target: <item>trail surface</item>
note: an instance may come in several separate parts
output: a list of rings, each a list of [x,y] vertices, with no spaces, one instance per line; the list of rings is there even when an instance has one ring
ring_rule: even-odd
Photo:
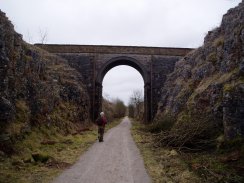
[[[104,142],[101,143],[97,142],[84,154],[80,158],[77,163],[65,171],[58,177],[54,181],[53,183],[151,183],[151,180],[146,171],[144,165],[143,161],[138,149],[135,144],[132,138],[130,131],[131,123],[126,116],[121,123],[107,132],[104,137]]]

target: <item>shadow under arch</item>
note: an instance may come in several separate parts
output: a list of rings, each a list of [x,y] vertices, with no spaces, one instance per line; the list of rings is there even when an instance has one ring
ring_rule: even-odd
[[[95,81],[95,94],[96,92],[95,99],[94,98],[96,108],[93,109],[94,113],[93,114],[93,118],[96,119],[102,109],[102,88],[103,88],[102,84],[104,77],[108,71],[117,66],[121,65],[125,65],[130,66],[137,70],[141,75],[144,81],[144,121],[150,121],[151,107],[151,95],[150,80],[149,75],[145,67],[140,62],[133,58],[125,56],[120,56],[111,59],[106,62],[98,71]]]

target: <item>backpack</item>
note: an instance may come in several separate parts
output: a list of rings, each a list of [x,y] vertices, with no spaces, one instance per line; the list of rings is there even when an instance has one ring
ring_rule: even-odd
[[[96,121],[97,125],[99,126],[103,125],[103,120],[100,116]]]

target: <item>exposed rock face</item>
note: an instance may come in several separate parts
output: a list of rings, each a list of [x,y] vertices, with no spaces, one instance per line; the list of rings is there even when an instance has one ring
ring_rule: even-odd
[[[83,123],[89,119],[89,100],[86,90],[81,81],[82,81],[81,75],[74,69],[69,66],[65,60],[50,54],[40,49],[30,45],[24,42],[21,35],[16,33],[13,26],[7,18],[6,18],[4,13],[0,11],[0,95],[0,122],[1,130],[0,134],[7,133],[10,125],[15,123],[19,123],[19,133],[28,129],[30,126],[40,124],[55,125],[64,130],[69,127],[69,123],[75,123],[78,125]]]
[[[216,123],[216,133],[220,132],[224,133],[226,138],[231,139],[238,136],[244,136],[244,1],[237,7],[229,10],[227,14],[223,16],[223,19],[220,27],[209,32],[205,38],[203,46],[188,54],[185,58],[178,62],[176,64],[174,72],[168,76],[165,86],[162,89],[162,96],[159,105],[157,117],[160,118],[169,114],[177,117],[177,122],[185,116],[187,116],[198,120],[202,119],[198,116],[204,117],[209,119],[208,123]]]

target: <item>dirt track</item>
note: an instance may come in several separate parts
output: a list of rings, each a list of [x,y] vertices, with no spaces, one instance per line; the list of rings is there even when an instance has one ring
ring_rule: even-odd
[[[104,138],[104,142],[101,143],[97,142],[83,155],[80,158],[72,167],[65,171],[58,177],[54,181],[54,183],[150,183],[151,180],[146,171],[144,165],[143,161],[138,149],[135,144],[130,133],[131,124],[128,118],[124,118],[124,120],[116,127],[110,130],[106,133]]]

